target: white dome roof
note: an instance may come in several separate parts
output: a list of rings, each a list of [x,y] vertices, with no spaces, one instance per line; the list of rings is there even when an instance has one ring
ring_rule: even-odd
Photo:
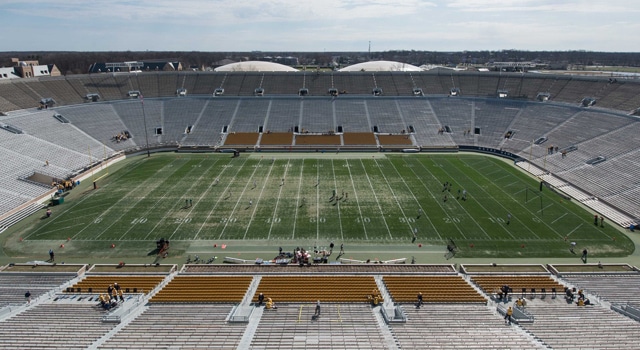
[[[214,69],[214,71],[225,72],[259,72],[263,71],[272,72],[284,72],[288,71],[290,72],[294,72],[299,71],[289,66],[271,62],[257,61],[247,61],[243,62],[238,62],[225,65]]]
[[[356,64],[341,69],[338,71],[373,71],[371,72],[380,71],[421,71],[422,69],[416,66],[409,64],[400,62],[392,61],[370,61],[367,62]]]

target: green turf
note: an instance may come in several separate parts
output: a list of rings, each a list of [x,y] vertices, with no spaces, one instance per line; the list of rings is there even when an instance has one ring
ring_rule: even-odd
[[[458,257],[567,257],[570,241],[577,241],[580,250],[585,247],[598,256],[626,256],[633,252],[634,244],[615,228],[594,226],[592,214],[546,189],[539,193],[539,182],[522,173],[511,164],[495,157],[463,154],[451,155],[337,155],[333,158],[296,155],[261,156],[260,152],[233,159],[227,154],[189,154],[161,153],[128,159],[109,169],[109,175],[99,180],[97,191],[87,186],[73,191],[48,219],[35,218],[20,227],[23,244],[47,251],[37,243],[70,240],[67,249],[75,249],[75,254],[99,257],[108,254],[107,243],[126,248],[131,255],[151,253],[155,239],[164,238],[172,241],[172,249],[199,240],[221,243],[242,240],[260,245],[272,241],[289,242],[292,249],[298,242],[327,246],[329,242],[355,244],[412,244],[413,231],[417,229],[416,244],[445,245],[451,239],[458,246]],[[467,189],[467,201],[457,198],[458,189]],[[20,248],[4,245],[5,253],[19,252]],[[442,191],[445,181],[452,182],[451,191]],[[330,200],[334,188],[340,200]],[[420,208],[425,213],[417,219]],[[505,223],[510,212],[511,223]],[[192,200],[191,207],[184,200]]]

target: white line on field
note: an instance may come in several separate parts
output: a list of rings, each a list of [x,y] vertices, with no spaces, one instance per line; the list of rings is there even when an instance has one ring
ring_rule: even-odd
[[[341,218],[340,204],[340,200],[338,200],[337,186],[337,182],[335,174],[334,160],[332,158],[331,160],[332,169],[334,180],[334,185],[336,190],[336,194],[334,199],[336,200],[336,204],[338,212],[338,220],[340,228],[341,239],[344,240],[344,235]],[[319,231],[318,234],[319,236]]]
[[[272,218],[276,218],[277,210],[282,193],[285,186],[285,179],[287,174],[290,167],[290,159],[288,159],[286,165],[282,180],[282,184],[279,188],[278,197],[277,195],[276,203],[274,207]],[[273,226],[273,219],[270,225],[269,231],[267,239],[270,239],[271,233]],[[246,236],[246,232],[245,231],[245,237],[243,237],[243,240]]]
[[[553,224],[568,214],[568,213],[565,212],[565,213],[556,219],[551,222],[551,224]]]
[[[356,201],[360,218],[360,219],[362,223],[365,236],[365,239],[368,240],[368,236],[363,216],[362,211],[358,197],[358,195],[353,177],[352,173],[351,172],[351,167],[347,159],[346,162],[354,193],[354,197]],[[385,220],[384,215],[382,217],[384,221]]]
[[[293,227],[292,232],[291,239],[294,239],[295,237],[296,228],[298,212],[301,205],[299,202],[300,200],[300,196],[303,180],[303,178],[304,160],[303,159],[301,166],[299,178],[300,178],[298,187],[296,205],[294,216]]]
[[[225,198],[224,196],[229,193],[229,189],[232,184],[231,180],[227,185],[223,191],[221,191],[219,196],[216,202],[207,215],[205,219],[196,233],[193,239],[195,240],[203,229],[211,216],[214,212],[218,205],[221,201],[221,198]],[[245,159],[244,163],[240,166],[239,166],[235,176],[233,176],[234,180],[237,175],[242,169],[246,163],[248,159]],[[223,167],[223,171],[215,178],[219,179],[220,177],[229,167]],[[216,181],[216,186],[218,184]]]
[[[360,161],[366,177],[368,181],[375,199],[380,212],[380,214],[384,221],[385,225],[386,228],[389,234],[390,238],[393,238],[391,234],[390,229],[384,217],[384,211],[377,197],[377,195],[369,176],[367,172],[363,162],[361,158]]]

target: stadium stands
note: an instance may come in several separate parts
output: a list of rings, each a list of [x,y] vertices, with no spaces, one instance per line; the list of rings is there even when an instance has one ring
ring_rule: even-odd
[[[516,328],[506,328],[502,319],[485,306],[477,304],[435,304],[424,305],[420,310],[410,305],[405,308],[408,319],[406,324],[394,324],[390,326],[402,349],[501,349],[505,348],[514,349],[539,349],[543,347]]]
[[[314,303],[301,304],[297,303],[279,303],[279,310],[264,310],[249,349],[389,349],[380,326],[373,314],[373,310],[368,305],[360,304],[334,304],[321,301],[321,315],[318,319],[314,317]]]
[[[14,349],[32,349],[36,348],[59,349],[85,349],[116,326],[116,324],[103,323],[100,318],[104,312],[95,306],[96,302],[83,301],[74,302],[62,300],[38,304],[17,315],[11,317],[1,322],[0,335],[0,341],[3,347]]]
[[[535,317],[535,322],[521,324],[522,328],[536,336],[543,343],[548,347],[565,349],[570,348],[626,349],[633,349],[638,347],[634,334],[640,330],[640,323],[598,305],[579,307],[574,304],[569,304],[560,298],[531,301],[527,303],[526,310]]]
[[[173,279],[157,294],[150,300],[151,303],[182,302],[198,302],[202,303],[207,302],[228,303],[241,302],[252,280],[251,276],[178,276]]]
[[[15,299],[10,310],[0,310],[0,340],[4,347],[15,349],[39,348],[82,349],[162,348],[287,349],[327,348],[338,349],[460,349],[515,348],[519,349],[570,348],[634,349],[637,343],[633,333],[640,328],[638,322],[608,309],[600,300],[615,302],[622,299],[633,306],[638,272],[576,274],[566,267],[560,278],[584,287],[589,297],[595,296],[592,305],[579,307],[560,298],[527,297],[526,312],[532,316],[531,321],[506,325],[494,304],[447,265],[318,265],[311,269],[300,270],[299,266],[221,265],[188,265],[177,274],[149,275],[94,273],[73,285],[74,292],[58,294],[77,273],[55,272],[55,265],[42,266],[50,270],[38,272],[0,272],[0,292],[4,299]],[[115,309],[119,322],[106,322],[108,313],[97,305],[98,290],[87,293],[89,287],[100,289],[116,280],[124,287],[137,286],[154,292],[134,302],[126,301]],[[509,284],[514,290],[514,296],[521,297],[515,288],[522,286],[563,286],[545,274],[484,275],[471,268],[471,279],[489,294],[494,285]],[[371,307],[365,296],[378,288],[381,294],[394,297],[388,304],[400,308],[406,316],[405,322],[386,324],[381,315],[383,305]],[[275,301],[278,308],[271,311],[249,303],[255,302],[260,291]],[[420,309],[414,306],[418,289],[423,292],[425,302]],[[233,320],[232,315],[240,309],[249,314],[243,321]],[[24,289],[32,291],[33,303],[25,304]],[[315,305],[318,298],[321,302],[320,316],[315,315]],[[383,284],[376,283],[376,278],[382,275]],[[610,286],[626,286],[617,291]]]
[[[505,285],[509,286],[512,290],[512,295],[534,298],[544,293],[551,293],[552,290],[560,291],[564,291],[564,286],[548,276],[538,276],[534,275],[528,276],[498,275],[473,275],[470,280],[477,285],[488,295],[493,295]]]
[[[459,276],[383,276],[384,283],[394,301],[398,303],[415,303],[417,294],[422,293],[424,303],[486,303],[486,299],[482,296],[471,286]]]
[[[67,288],[66,292],[71,293],[106,293],[109,286],[118,283],[122,288],[124,293],[149,293],[163,280],[165,276],[132,276],[110,275],[89,275],[80,281]]]
[[[611,274],[596,274],[592,273],[586,274],[563,274],[561,278],[580,289],[584,289],[586,293],[597,295],[600,299],[616,305],[624,305],[629,304],[640,305],[640,295],[636,292],[640,286],[640,275],[636,272],[627,272],[629,273]]]
[[[22,128],[31,136],[83,154],[87,148],[98,149],[107,146],[106,156],[120,150],[138,151],[148,143],[152,148],[172,145],[211,147],[223,146],[226,138],[223,129],[229,132],[278,132],[306,131],[320,133],[335,131],[341,126],[344,132],[412,133],[406,142],[382,140],[381,145],[394,147],[451,148],[458,146],[485,147],[506,150],[532,160],[537,166],[556,174],[579,189],[623,210],[629,217],[639,217],[637,197],[638,186],[630,179],[637,173],[628,164],[638,146],[633,140],[640,124],[637,120],[622,115],[638,108],[639,85],[636,81],[513,73],[435,71],[430,72],[392,73],[348,72],[298,72],[276,73],[234,72],[217,73],[185,72],[111,73],[8,81],[0,83],[0,108],[10,116],[2,122]],[[264,146],[313,146],[309,143],[334,147],[355,146],[353,140],[309,141],[292,138],[290,142],[266,137]],[[52,98],[58,103],[54,110],[72,122],[68,125],[56,124],[47,117],[50,112],[32,110],[41,98]],[[578,149],[566,157],[548,157],[544,149],[550,145],[562,148],[574,146]],[[578,103],[586,96],[594,96],[603,108],[578,109]],[[141,100],[125,101],[128,91],[139,91],[147,97],[143,108]],[[549,91],[552,101],[545,103],[533,102],[540,91]],[[112,142],[113,136],[126,130],[134,137],[123,142]],[[507,89],[516,100],[494,98],[497,89]],[[606,178],[596,182],[600,174],[624,175],[622,180],[613,182]],[[601,156],[608,160],[585,169],[584,162]],[[86,94],[97,93],[104,102],[85,103]],[[225,97],[211,100],[212,90],[225,87]],[[177,100],[174,91],[185,86],[190,95]],[[462,94],[454,99],[445,97],[452,87],[459,88]],[[259,100],[252,96],[257,87],[265,88],[266,95]],[[426,95],[416,99],[409,91],[419,86]],[[531,141],[543,136],[549,141],[531,148]],[[329,88],[335,88],[341,95],[333,98],[326,95]],[[43,162],[49,157],[36,152],[31,158]],[[384,96],[371,97],[373,87],[384,91]],[[302,99],[297,95],[301,87],[308,88],[308,95]],[[75,167],[69,164],[63,170],[53,172],[57,176]]]
[[[355,303],[359,302],[366,303],[367,299],[366,296],[371,294],[372,290],[378,288],[372,276],[263,276],[257,290],[252,300],[256,303],[259,292],[266,296],[270,297],[279,302],[314,302],[317,300],[324,302],[348,302]],[[292,286],[292,288],[283,288],[283,286]]]
[[[76,273],[70,273],[58,272],[52,273],[48,271],[40,272],[10,272],[10,270],[5,270],[0,272],[0,308],[9,305],[22,305],[26,303],[25,294],[28,290],[31,294],[31,299],[35,301],[39,297],[46,294],[55,289],[58,288],[76,276]]]
[[[198,348],[237,349],[239,343],[246,328],[246,324],[226,322],[226,318],[233,306],[229,304],[152,304],[138,317],[98,347],[100,349],[146,349],[177,348]]]

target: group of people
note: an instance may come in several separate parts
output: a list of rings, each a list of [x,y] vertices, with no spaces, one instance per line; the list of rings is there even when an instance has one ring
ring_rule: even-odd
[[[107,310],[117,306],[119,298],[120,302],[125,302],[123,291],[121,287],[117,282],[108,286],[106,293],[101,293],[98,299],[100,303],[100,306]]]
[[[444,193],[443,197],[443,201],[446,202],[448,198],[448,193],[452,192],[451,191],[452,185],[453,184],[448,181],[447,181],[443,183],[442,193],[443,192]],[[468,200],[467,199],[467,193],[466,189],[458,189],[456,199],[461,199],[464,201]]]
[[[259,306],[265,305],[265,309],[269,310],[273,310],[278,309],[277,305],[275,303],[272,298],[268,297],[269,298],[265,298],[264,294],[261,292],[258,296],[258,301],[256,305]],[[321,311],[320,300],[317,300],[313,317],[314,317],[314,319],[320,316]]]
[[[269,297],[270,298],[266,298],[266,303],[265,301],[265,297],[263,293],[259,293],[258,297],[258,301],[257,306],[261,306],[264,304],[265,304],[265,308],[270,310],[272,309],[276,309],[278,308],[274,301]]]
[[[114,135],[112,139],[118,143],[122,141],[126,141],[128,139],[130,134],[127,132],[125,131]]]
[[[74,181],[68,180],[61,180],[53,179],[51,184],[52,186],[60,191],[65,191],[70,190],[74,188],[76,184]],[[48,164],[48,160],[47,163],[45,164]]]
[[[279,247],[278,256],[275,258],[276,262],[285,259],[290,259],[291,263],[297,264],[301,265],[310,264],[311,259],[315,257],[326,263],[327,258],[332,255],[335,244],[332,242],[330,242],[329,249],[323,248],[313,247],[313,252],[309,251],[304,248],[300,247],[296,247],[293,252],[285,252],[282,247]],[[340,252],[336,259],[337,261],[344,253],[344,244],[340,244]]]
[[[591,304],[590,300],[586,297],[582,289],[576,291],[576,290],[575,286],[574,288],[565,288],[565,299],[568,303],[572,303],[575,301],[577,306],[580,306],[591,305]]]
[[[372,303],[372,305],[376,306],[380,303],[384,301],[384,300],[381,293],[380,292],[376,287],[375,289],[373,289],[372,293],[366,296],[367,300],[367,301]]]
[[[511,287],[507,285],[504,285],[500,287],[500,288],[496,293],[497,299],[499,300],[508,301],[508,294],[512,292],[512,288]]]

